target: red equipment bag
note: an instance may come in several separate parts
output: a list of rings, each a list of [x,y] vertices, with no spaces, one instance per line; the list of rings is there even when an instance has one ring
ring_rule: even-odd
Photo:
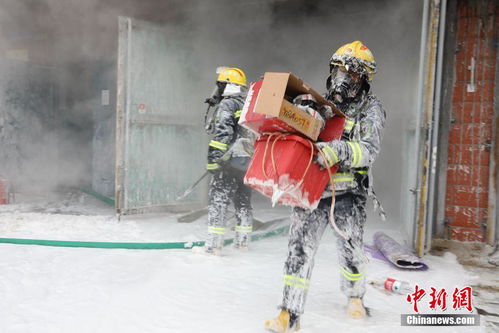
[[[272,202],[290,206],[295,206],[312,210],[316,208],[320,200],[322,194],[330,179],[328,171],[324,169],[320,170],[319,165],[311,160],[317,152],[312,141],[298,135],[289,135],[281,133],[274,133],[267,136],[262,136],[256,141],[254,155],[244,179],[244,183],[268,197],[272,198]],[[336,173],[337,165],[331,168],[332,173]]]
[[[344,117],[340,117],[337,116],[330,118],[326,123],[325,127],[322,131],[319,136],[319,140],[325,142],[331,141],[335,139],[341,139],[341,138],[346,120],[346,118]]]

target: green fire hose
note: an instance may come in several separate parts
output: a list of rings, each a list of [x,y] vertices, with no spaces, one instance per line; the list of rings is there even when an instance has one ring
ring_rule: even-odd
[[[196,246],[203,246],[205,242],[203,241],[187,242],[157,242],[151,243],[129,242],[104,242],[82,241],[45,240],[41,239],[29,239],[7,238],[0,238],[0,243],[27,245],[35,245],[59,247],[70,247],[93,248],[118,249],[138,249],[142,250],[153,249],[190,249]],[[251,240],[256,241],[285,233],[289,229],[289,225],[287,225],[265,233],[255,234],[251,235]],[[113,206],[115,201],[92,190],[85,188],[80,188],[80,190],[97,198]],[[234,239],[226,239],[223,245],[229,245],[233,243]]]
[[[30,245],[35,245],[59,247],[71,247],[94,248],[119,249],[138,249],[142,250],[155,249],[190,249],[196,246],[203,246],[205,242],[203,241],[189,242],[171,242],[145,243],[123,242],[103,242],[81,241],[44,240],[40,239],[28,239],[6,238],[0,238],[0,243]],[[285,233],[289,228],[289,226],[283,226],[274,230],[259,234],[255,234],[251,236],[251,241],[256,241],[278,235]],[[234,239],[225,239],[224,246],[233,243]]]

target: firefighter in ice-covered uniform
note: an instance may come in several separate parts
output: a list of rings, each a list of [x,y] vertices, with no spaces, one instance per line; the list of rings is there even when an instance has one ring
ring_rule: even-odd
[[[317,155],[316,160],[322,167],[329,167],[339,163],[339,171],[333,175],[335,195],[334,216],[335,232],[339,257],[340,289],[348,297],[347,314],[350,318],[364,318],[367,314],[363,302],[365,290],[365,265],[367,261],[363,251],[363,231],[366,220],[366,203],[368,195],[373,199],[375,207],[380,209],[380,213],[384,219],[384,213],[375,196],[372,187],[372,177],[370,169],[379,152],[382,134],[385,124],[385,112],[380,102],[370,91],[370,85],[376,71],[376,63],[370,50],[361,41],[355,41],[339,48],[330,58],[330,74],[326,82],[327,89],[326,98],[335,104],[347,117],[342,139],[315,144],[323,152]],[[276,318],[265,321],[264,326],[273,332],[293,332],[299,329],[300,317],[304,311],[304,307],[314,264],[314,258],[321,238],[330,221],[330,214],[332,202],[332,186],[328,185],[317,208],[312,211],[294,207],[291,218],[292,222],[289,235],[288,253],[284,269],[284,288],[280,314]],[[332,110],[326,107],[320,111],[327,120],[332,116]]]
[[[218,255],[223,248],[224,235],[227,230],[227,211],[231,201],[234,203],[236,221],[234,247],[240,249],[247,249],[253,222],[251,202],[251,189],[243,184],[244,174],[251,157],[253,146],[252,137],[248,130],[238,125],[247,91],[246,84],[246,77],[243,71],[237,68],[225,68],[220,71],[217,80],[217,91],[212,99],[206,101],[216,108],[207,128],[212,137],[208,147],[207,169],[212,175],[209,191],[208,224],[208,234],[204,248],[195,248],[194,251]]]

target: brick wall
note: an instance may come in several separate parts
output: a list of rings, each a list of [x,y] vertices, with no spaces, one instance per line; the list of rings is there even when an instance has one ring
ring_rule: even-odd
[[[449,228],[450,239],[464,241],[485,241],[485,229],[487,218],[490,152],[490,145],[492,137],[492,125],[494,110],[494,87],[499,23],[499,7],[496,0],[458,0],[457,28],[454,69],[454,82],[452,100],[452,122],[449,134],[448,160],[445,217],[446,224]],[[473,57],[475,61],[475,92],[467,92],[467,86],[471,81],[471,72],[468,68],[471,64]]]

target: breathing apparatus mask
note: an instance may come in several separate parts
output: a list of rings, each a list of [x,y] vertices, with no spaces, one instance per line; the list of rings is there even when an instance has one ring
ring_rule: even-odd
[[[217,81],[214,89],[210,97],[206,98],[204,102],[208,104],[208,107],[205,113],[204,121],[205,125],[205,130],[207,134],[211,135],[214,131],[214,125],[216,116],[215,113],[216,109],[211,109],[219,104],[223,97],[224,92],[228,82]]]
[[[209,104],[210,108],[214,106],[220,102],[223,96],[227,82],[223,82],[217,81],[214,89],[211,95],[211,97],[205,99],[205,103]]]
[[[327,94],[327,98],[330,100],[342,111],[346,109],[350,103],[354,102],[364,89],[369,89],[369,86],[362,74],[349,70],[349,65],[343,66],[342,65],[330,64],[330,74],[326,82]]]

